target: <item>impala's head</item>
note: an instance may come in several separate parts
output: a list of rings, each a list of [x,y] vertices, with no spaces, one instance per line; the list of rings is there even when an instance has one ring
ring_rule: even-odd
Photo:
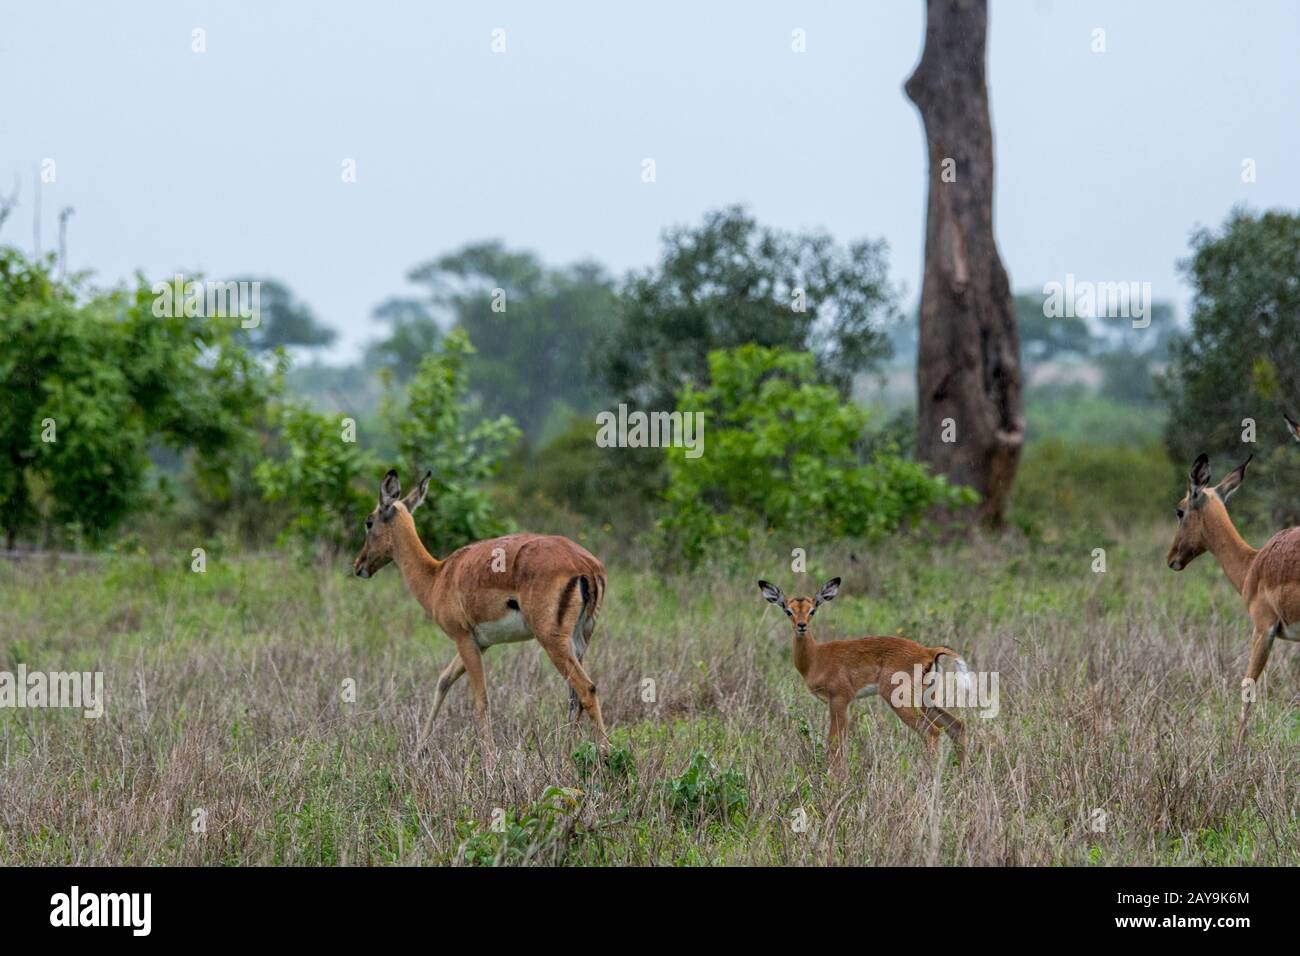
[[[367,578],[392,561],[396,525],[403,520],[410,521],[410,514],[424,501],[432,472],[426,474],[417,487],[404,498],[400,498],[400,483],[395,470],[390,470],[381,482],[378,505],[365,519],[366,536],[363,546],[354,563],[354,571],[357,576]]]
[[[1231,472],[1215,486],[1210,486],[1211,478],[1207,455],[1200,454],[1190,469],[1187,493],[1178,504],[1176,511],[1179,525],[1167,557],[1168,567],[1179,572],[1209,547],[1207,526],[1228,521],[1225,504],[1230,497],[1241,486],[1247,468],[1253,455]]]
[[[802,597],[787,599],[779,588],[763,580],[758,581],[761,593],[767,601],[778,606],[787,614],[796,633],[800,635],[806,634],[810,625],[811,619],[822,604],[833,599],[838,592],[841,578],[835,577],[827,582],[814,598]]]

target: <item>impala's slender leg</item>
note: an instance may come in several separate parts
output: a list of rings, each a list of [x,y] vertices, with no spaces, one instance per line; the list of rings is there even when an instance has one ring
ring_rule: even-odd
[[[576,661],[582,664],[587,646],[587,641],[583,633],[581,618],[578,625],[575,629],[573,636],[573,650]],[[576,724],[580,720],[583,708],[575,687],[570,686],[570,695],[569,715],[572,722]]]
[[[468,676],[475,699],[476,716],[478,720],[485,753],[489,754],[493,751],[490,716],[481,651],[470,634],[456,636],[459,657]]]
[[[569,684],[578,697],[581,709],[587,713],[596,725],[598,744],[602,749],[607,746],[608,740],[595,685],[575,656],[569,633],[561,632],[551,632],[547,640],[539,640],[556,668]]]
[[[1258,694],[1258,682],[1266,664],[1275,638],[1281,627],[1281,622],[1277,621],[1266,630],[1258,628],[1255,633],[1250,660],[1245,678],[1255,685],[1250,696],[1243,699],[1239,723],[1239,739],[1245,739],[1248,727],[1248,717],[1252,704],[1252,698]]]
[[[424,724],[419,737],[416,748],[417,753],[423,750],[431,733],[434,722],[446,698],[447,693],[459,678],[465,674],[466,668],[458,653],[441,673],[436,685],[431,711]]]
[[[907,706],[896,707],[890,702],[891,708],[903,723],[922,737],[928,754],[934,755],[940,729],[926,717],[920,709]]]
[[[827,747],[829,769],[838,774],[844,772],[845,740],[849,725],[848,708],[849,699],[845,697],[836,697],[828,701],[830,716]]]
[[[926,709],[926,717],[932,726],[940,728],[947,733],[953,743],[959,768],[964,765],[965,755],[965,733],[962,721],[947,711],[935,704]],[[934,736],[937,741],[937,732]]]

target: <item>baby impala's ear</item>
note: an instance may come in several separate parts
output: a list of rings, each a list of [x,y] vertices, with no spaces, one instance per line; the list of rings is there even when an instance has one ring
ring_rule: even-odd
[[[758,585],[764,598],[769,602],[783,608],[786,608],[786,601],[780,588],[763,580],[759,580]]]
[[[841,581],[841,577],[835,577],[827,582],[818,593],[815,602],[816,607],[826,602],[834,599],[838,592]]]

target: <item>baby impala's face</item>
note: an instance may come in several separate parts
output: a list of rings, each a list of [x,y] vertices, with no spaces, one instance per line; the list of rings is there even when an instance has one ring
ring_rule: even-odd
[[[816,607],[812,598],[800,597],[787,600],[785,609],[796,631],[801,634],[806,633],[812,617],[816,614]]]

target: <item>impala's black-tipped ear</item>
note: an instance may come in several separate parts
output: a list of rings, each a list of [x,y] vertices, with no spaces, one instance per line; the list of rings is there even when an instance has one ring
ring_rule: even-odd
[[[1215,489],[1220,499],[1226,502],[1232,494],[1236,492],[1243,482],[1247,467],[1253,459],[1253,452],[1246,460],[1221,480]]]
[[[1203,453],[1196,458],[1189,472],[1189,494],[1194,497],[1210,484],[1211,478],[1207,455]]]
[[[834,599],[838,592],[841,581],[841,577],[836,577],[825,583],[815,599],[815,606],[820,606],[821,604]]]
[[[1298,441],[1300,441],[1300,423],[1292,419],[1288,414],[1284,413],[1284,417],[1290,434]]]
[[[769,602],[774,604],[782,608],[786,608],[786,600],[780,588],[765,581],[760,579],[758,585],[764,598]]]
[[[400,482],[395,469],[390,469],[381,483],[380,494],[380,503],[381,509],[387,509],[400,495]]]
[[[425,499],[431,478],[432,472],[428,471],[416,487],[405,497],[404,502],[408,511],[413,512]]]

